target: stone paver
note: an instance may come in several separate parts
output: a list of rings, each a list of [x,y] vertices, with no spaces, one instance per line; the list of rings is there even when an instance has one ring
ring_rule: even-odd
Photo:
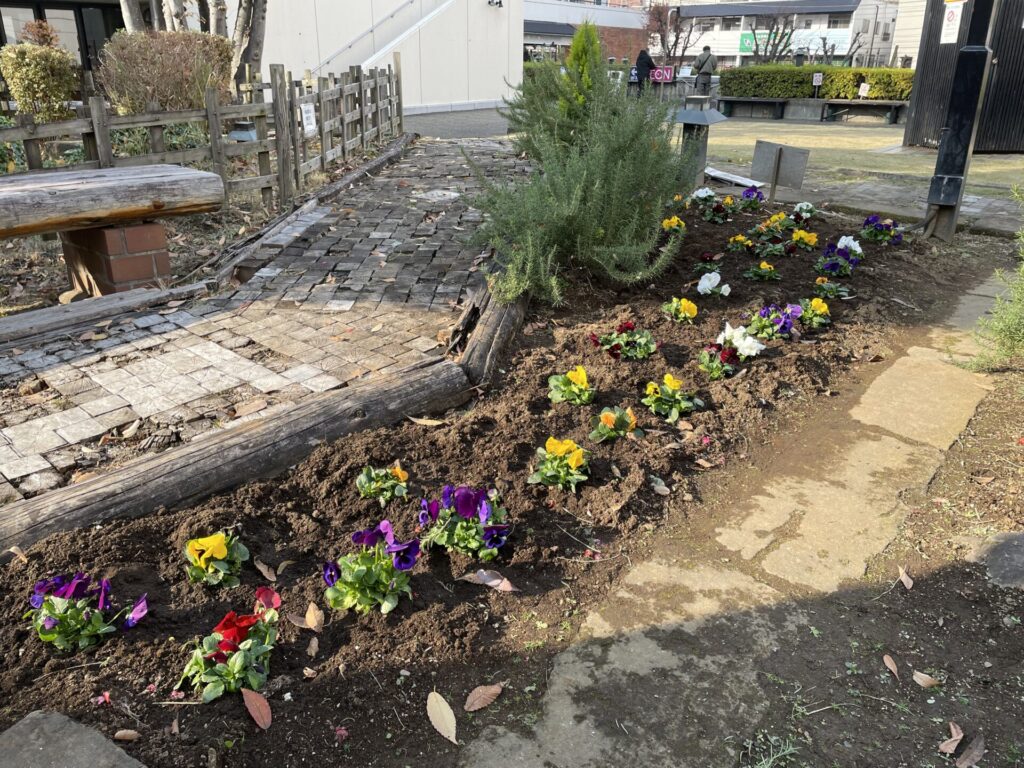
[[[2,764],[21,768],[145,768],[143,764],[132,758],[97,731],[81,724],[59,713],[34,711],[0,734],[0,753],[3,757]]]
[[[483,282],[484,257],[468,241],[483,217],[469,202],[482,185],[463,151],[486,177],[502,180],[527,169],[504,142],[478,141],[415,143],[404,158],[278,232],[246,263],[254,277],[242,285],[184,305],[155,308],[113,319],[78,337],[54,339],[0,351],[0,477],[17,491],[24,482],[28,494],[40,493],[65,480],[78,467],[104,463],[100,436],[141,419],[153,427],[173,426],[184,441],[242,420],[231,420],[232,406],[262,396],[269,402],[266,410],[245,419],[259,418],[275,408],[367,376],[385,375],[442,353],[442,342],[469,290]],[[39,377],[47,386],[41,393],[19,396],[18,387]]]
[[[971,554],[970,559],[975,562],[980,562],[986,565],[989,580],[1002,587],[1024,589],[1024,532],[1004,532],[993,535],[979,544]]]

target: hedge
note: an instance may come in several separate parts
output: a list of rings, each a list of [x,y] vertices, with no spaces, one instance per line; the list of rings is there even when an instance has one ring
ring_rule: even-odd
[[[723,96],[771,98],[814,98],[812,78],[814,72],[824,72],[823,84],[819,91],[819,97],[829,99],[857,99],[860,82],[868,82],[871,86],[868,99],[891,100],[909,100],[915,70],[905,69],[842,67],[830,66],[756,65],[723,70],[721,74],[720,91]]]

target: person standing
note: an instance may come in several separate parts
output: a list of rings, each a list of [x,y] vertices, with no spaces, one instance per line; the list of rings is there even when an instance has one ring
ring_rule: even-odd
[[[642,94],[651,77],[651,72],[656,66],[652,58],[646,49],[642,49],[637,57],[635,65],[637,77],[638,96]]]
[[[696,94],[705,96],[710,95],[712,76],[717,69],[717,59],[711,52],[710,46],[704,46],[702,53],[696,58],[694,66],[696,77]]]

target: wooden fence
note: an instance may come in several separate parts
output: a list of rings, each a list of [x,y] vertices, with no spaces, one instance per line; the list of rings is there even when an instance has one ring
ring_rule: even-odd
[[[54,147],[81,147],[80,159],[59,163],[60,170],[119,167],[161,163],[206,165],[223,177],[228,195],[259,190],[266,207],[272,207],[275,189],[279,206],[302,193],[312,172],[327,172],[333,164],[401,132],[403,126],[399,58],[393,67],[364,71],[358,66],[343,74],[296,81],[279,65],[271,65],[269,84],[256,78],[240,87],[237,101],[227,103],[214,88],[207,91],[204,109],[171,112],[157,110],[124,116],[111,114],[101,96],[92,97],[76,119],[41,125],[21,115],[17,127],[0,129],[0,144],[21,145],[28,171],[44,170]],[[206,128],[207,143],[190,142],[188,148],[168,149],[168,128],[196,124]],[[136,139],[144,142],[146,151],[130,154],[115,152],[119,130],[142,129]],[[252,123],[256,140],[233,141],[225,136],[237,122]],[[247,158],[251,162],[233,162],[235,158]]]

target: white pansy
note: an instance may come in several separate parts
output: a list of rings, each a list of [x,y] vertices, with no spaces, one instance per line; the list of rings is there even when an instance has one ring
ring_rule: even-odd
[[[702,201],[706,199],[713,199],[715,195],[714,191],[707,187],[699,189],[692,193],[691,197],[699,201]]]
[[[817,212],[815,207],[810,202],[800,202],[794,207],[794,211],[806,217],[812,216]]]
[[[704,295],[710,295],[719,284],[721,280],[720,274],[717,272],[711,272],[703,275],[700,279],[697,288],[699,294]]]
[[[851,236],[842,236],[837,243],[837,249],[844,249],[853,254],[862,255],[863,251],[858,241]]]
[[[760,353],[766,346],[755,338],[744,333],[742,337],[734,340],[734,344],[739,355],[743,358],[753,357]]]
[[[731,287],[727,284],[723,284],[719,290],[720,296],[729,296],[731,292]]]

